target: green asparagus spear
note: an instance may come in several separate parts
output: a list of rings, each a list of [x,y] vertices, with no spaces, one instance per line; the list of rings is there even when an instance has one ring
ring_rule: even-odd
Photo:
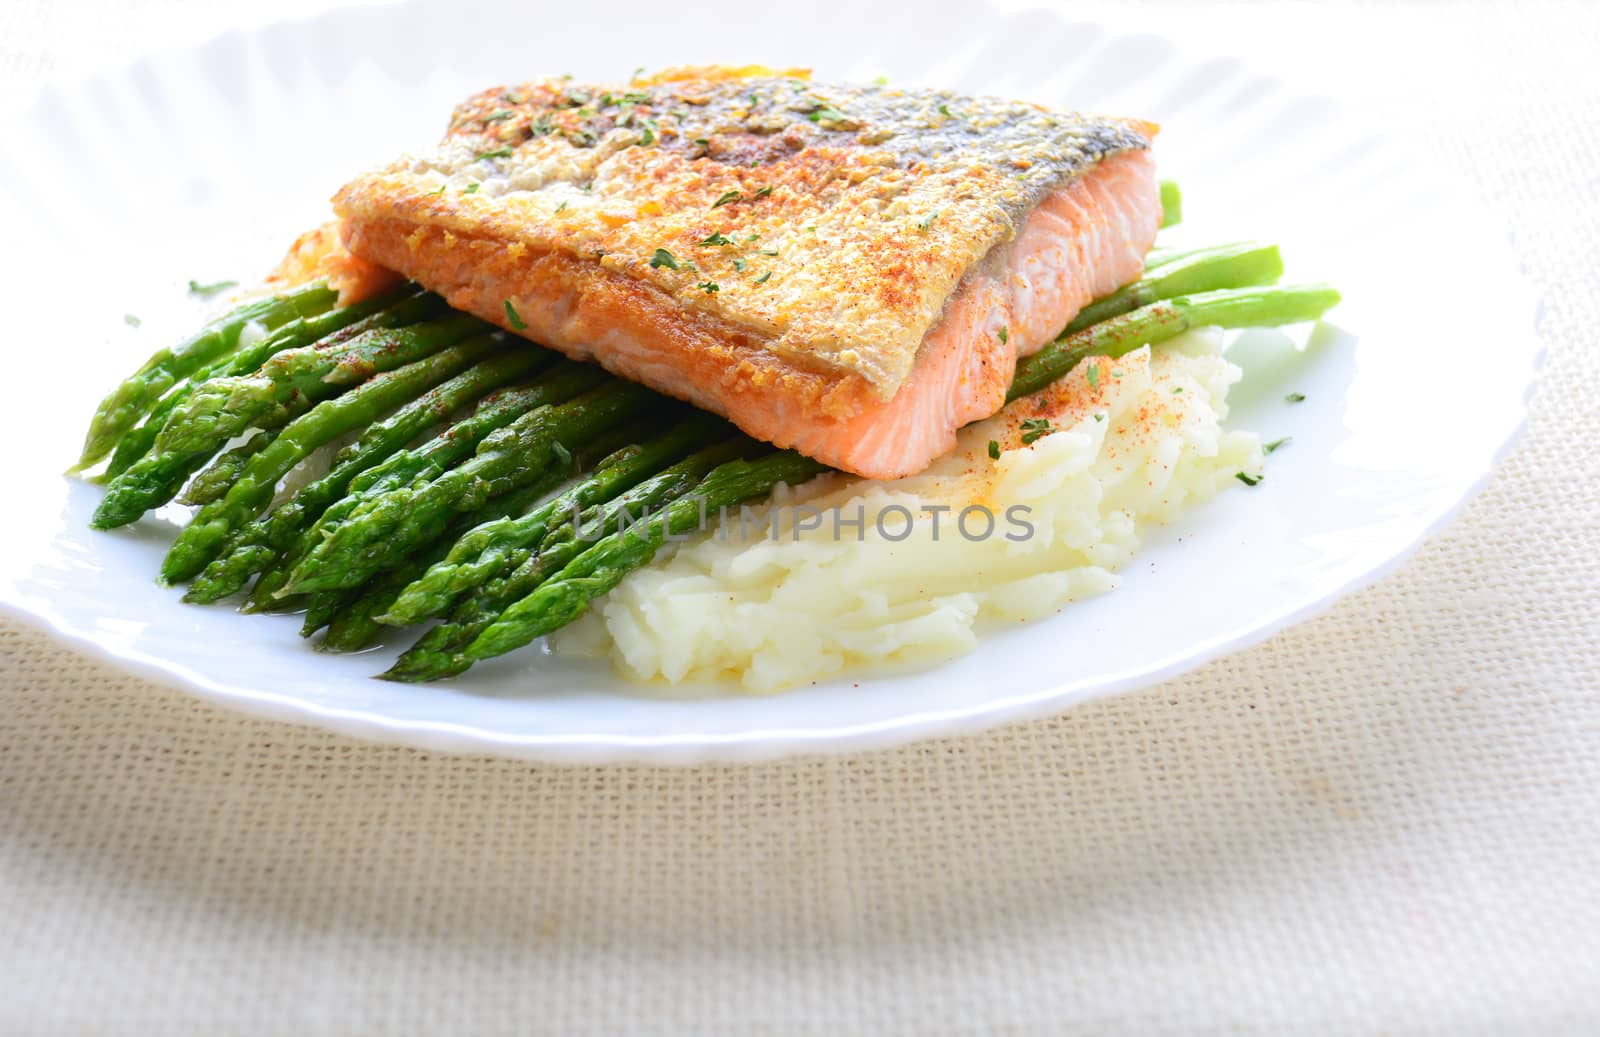
[[[415,449],[400,452],[352,479],[349,497],[356,506],[363,505],[367,498],[396,488],[431,480],[469,457],[479,448],[484,439],[534,410],[549,405],[563,403],[608,381],[605,371],[593,365],[572,363],[562,360],[542,373],[530,384],[495,393],[483,399],[471,415],[443,430],[440,434]]]
[[[1179,224],[1182,220],[1182,207],[1181,192],[1177,183],[1171,180],[1162,180],[1159,184],[1160,200],[1163,214],[1160,226],[1164,228]]]
[[[1155,272],[1087,305],[1067,327],[1064,334],[1071,334],[1156,301],[1200,292],[1273,284],[1283,274],[1283,263],[1277,246],[1245,243],[1205,250],[1161,266]]]
[[[135,522],[148,511],[170,501],[181,488],[184,482],[213,456],[219,443],[206,449],[180,452],[164,451],[146,456],[112,480],[91,519],[90,526],[101,531]]]
[[[202,509],[174,542],[162,566],[161,579],[170,584],[192,577],[206,565],[238,526],[259,514],[270,501],[279,479],[318,447],[353,429],[361,427],[471,365],[499,346],[496,336],[486,333],[377,376],[349,392],[320,404],[286,427],[270,446],[249,459],[241,473],[223,497]]]
[[[215,456],[207,466],[198,472],[178,497],[180,503],[192,506],[203,506],[223,497],[242,472],[249,460],[268,446],[281,430],[260,431],[244,443]]]
[[[172,499],[189,476],[201,467],[235,432],[182,450],[162,450],[146,455],[173,411],[187,403],[197,386],[182,387],[161,403],[146,423],[128,434],[118,448],[119,457],[129,445],[128,456],[138,458],[113,478],[92,520],[92,528],[108,529],[135,521],[146,512]],[[287,348],[320,330],[326,332],[312,348],[338,349],[372,331],[401,326],[443,305],[436,296],[412,296],[352,323],[341,323],[354,311],[358,316],[363,307],[353,307],[320,316],[296,328],[297,321],[283,327],[282,339],[275,333],[254,346],[237,351],[221,367],[220,377],[237,377],[254,370],[282,348]],[[281,410],[276,424],[280,425],[309,406],[309,398],[300,397]]]
[[[147,455],[153,445],[161,427],[182,400],[187,398],[189,386],[182,386],[165,396],[152,410],[146,420],[122,436],[111,455],[104,473],[95,481],[109,481],[127,470],[135,463]],[[197,381],[210,375],[197,376]]]
[[[364,589],[373,587],[378,581],[371,582],[364,588],[325,591],[299,596],[305,603],[299,635],[303,638],[309,638],[325,627],[343,610],[347,609],[363,596]]]
[[[583,546],[637,521],[644,521],[667,505],[694,490],[708,473],[723,463],[754,454],[769,452],[773,449],[738,433],[703,448],[645,480],[613,499],[594,504],[552,530],[541,547],[541,555],[550,553],[565,543],[581,551]]]
[[[1086,356],[1120,356],[1144,345],[1162,342],[1192,328],[1211,325],[1230,327],[1272,326],[1316,320],[1339,301],[1339,293],[1329,285],[1314,284],[1212,291],[1155,302],[1059,339],[1019,363],[1007,401],[1036,392],[1065,375]]]
[[[241,529],[231,540],[224,553],[195,578],[183,600],[193,603],[211,602],[241,590],[250,578],[270,565],[294,539],[320,517],[328,507],[345,495],[355,477],[392,455],[412,439],[445,419],[450,413],[491,391],[548,363],[551,355],[541,349],[511,347],[432,389],[363,432],[357,442],[342,450],[325,476],[305,486],[275,509]]]
[[[539,406],[563,401],[607,379],[602,369],[589,365],[562,362],[530,385],[499,391],[483,399],[471,415],[448,427],[418,448],[402,451],[354,478],[346,495],[329,506],[310,526],[293,535],[290,543],[282,549],[282,563],[263,571],[251,593],[244,611],[275,611],[286,605],[284,588],[294,567],[360,509],[367,500],[397,488],[427,482],[470,455],[486,436]]]
[[[473,413],[417,447],[394,454],[382,462],[354,476],[345,497],[330,505],[305,536],[315,545],[331,537],[344,524],[357,516],[373,501],[392,491],[424,486],[472,456],[491,435],[540,408],[567,402],[609,380],[602,369],[589,365],[560,361],[531,384],[493,394],[481,401]]]
[[[1249,244],[1248,242],[1234,242],[1195,248],[1166,248],[1160,247],[1152,248],[1146,255],[1144,261],[1144,271],[1148,273],[1174,261],[1222,249],[1227,249]]]
[[[463,671],[470,664],[459,651],[495,622],[504,610],[527,596],[585,553],[594,542],[641,525],[663,522],[663,511],[692,493],[697,499],[707,473],[749,451],[756,444],[742,436],[735,436],[690,456],[597,509],[581,524],[582,534],[549,541],[536,553],[523,550],[512,553],[517,566],[509,575],[488,581],[454,610],[449,619],[430,630],[400,658],[384,677],[404,681],[431,680]],[[723,501],[706,507],[721,507],[738,501]]]
[[[280,413],[334,396],[352,384],[419,359],[463,339],[491,331],[492,327],[468,314],[457,314],[402,328],[374,329],[329,347],[320,343],[274,354],[251,376],[216,378],[197,388],[185,405],[162,427],[155,449],[176,452],[204,449],[232,438],[252,426],[281,422]]]
[[[309,609],[301,633],[307,637],[326,624],[329,630],[317,647],[320,651],[351,652],[368,648],[383,634],[385,627],[374,618],[389,608],[401,591],[447,552],[451,543],[474,524],[493,521],[519,513],[548,493],[566,477],[566,473],[552,472],[548,477],[488,502],[482,510],[460,516],[438,540],[398,566],[380,575],[359,590],[324,592],[311,596],[315,600],[326,596],[340,603],[326,614],[314,617]],[[315,617],[316,627],[310,627]]]
[[[632,382],[612,381],[576,399],[532,411],[484,439],[474,458],[423,486],[398,488],[371,500],[320,543],[297,566],[286,589],[292,594],[356,586],[419,544],[438,536],[453,512],[472,510],[488,499],[531,482],[564,452],[571,454],[566,444],[577,446],[609,425],[661,404],[661,397]]]
[[[679,499],[641,530],[639,525],[614,533],[592,546],[531,594],[504,611],[499,618],[459,652],[469,663],[500,655],[570,623],[586,610],[590,601],[614,588],[628,573],[650,562],[669,537],[687,534],[701,523],[707,510],[734,505],[769,493],[778,482],[799,483],[827,469],[819,462],[790,451],[779,451],[751,461],[738,460],[725,464],[709,475],[693,494]]]
[[[308,596],[310,601],[300,635],[308,638],[325,625],[330,629],[318,649],[339,652],[358,651],[371,645],[385,629],[375,618],[389,608],[401,591],[447,553],[452,545],[474,527],[494,523],[524,512],[573,474],[564,470],[552,470],[547,477],[487,502],[481,510],[464,514],[451,523],[445,534],[422,551],[355,590],[319,592]],[[581,471],[622,444],[638,438],[641,429],[623,424],[600,434],[574,457],[574,469]]]
[[[554,527],[565,528],[562,521],[627,490],[686,451],[711,439],[725,437],[731,429],[725,421],[703,412],[691,415],[663,435],[645,443],[625,447],[602,459],[594,471],[560,495],[524,515],[477,526],[456,541],[446,556],[400,594],[381,622],[402,626],[445,613],[461,596],[508,568],[514,552],[536,550]]]
[[[92,418],[80,459],[71,471],[80,471],[100,461],[170,388],[196,370],[237,347],[243,329],[253,321],[272,329],[296,317],[322,312],[332,306],[337,295],[322,282],[314,282],[268,298],[251,301],[206,324],[200,331],[172,348],[158,351],[141,368],[103,399]]]
[[[127,432],[117,445],[104,475],[108,479],[116,477],[149,452],[166,420],[187,400],[194,388],[214,377],[252,374],[268,357],[284,350],[311,344],[337,334],[343,339],[373,327],[396,327],[433,315],[444,308],[443,300],[436,296],[418,296],[418,287],[409,284],[349,307],[338,307],[314,316],[296,318],[278,327],[252,345],[242,346],[194,372],[187,381],[162,398],[139,426]]]

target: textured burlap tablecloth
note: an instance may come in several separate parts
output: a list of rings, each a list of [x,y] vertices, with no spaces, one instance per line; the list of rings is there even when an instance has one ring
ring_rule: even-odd
[[[1527,432],[1480,499],[1401,570],[1313,621],[1173,682],[1050,720],[891,752],[754,767],[567,769],[376,747],[222,712],[82,657],[16,625],[0,630],[0,1033],[502,1033],[1600,1032],[1600,228],[1600,19],[1591,5],[1506,6],[1147,9],[1165,30],[1221,20],[1280,37],[1310,65],[1347,64],[1346,90],[1415,111],[1418,147],[1463,170],[1484,204],[1464,217],[1508,224],[1546,305],[1547,362]],[[242,5],[183,0],[100,7],[11,2],[0,9],[0,88],[15,96],[45,77],[271,14]]]

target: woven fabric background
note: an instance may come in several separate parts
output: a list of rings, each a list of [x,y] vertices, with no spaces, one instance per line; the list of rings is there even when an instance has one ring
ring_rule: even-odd
[[[1179,680],[1046,721],[884,753],[752,767],[563,769],[355,744],[321,732],[242,719],[82,658],[19,626],[0,626],[0,1034],[339,1033],[781,1034],[1219,1032],[1600,1033],[1600,194],[1600,15],[1594,5],[1522,4],[1145,7],[1165,32],[1229,19],[1322,66],[1344,61],[1349,92],[1415,111],[1416,147],[1464,171],[1483,203],[1461,217],[1507,224],[1546,303],[1548,357],[1526,434],[1479,500],[1401,570],[1321,617]],[[303,7],[165,0],[102,7],[13,0],[0,8],[0,90],[15,96],[45,77]],[[1441,313],[1441,334],[1473,319],[1469,311]]]

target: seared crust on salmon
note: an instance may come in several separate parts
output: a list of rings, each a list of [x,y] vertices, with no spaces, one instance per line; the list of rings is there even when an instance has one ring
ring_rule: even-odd
[[[1147,125],[933,91],[821,86],[799,77],[702,68],[612,87],[548,80],[484,92],[458,107],[443,144],[350,182],[334,199],[350,253],[410,276],[464,308],[538,341],[728,416],[748,432],[859,474],[886,477],[917,470],[953,444],[956,427],[999,409],[1017,357],[1043,345],[1091,298],[1137,276],[1160,217]]]

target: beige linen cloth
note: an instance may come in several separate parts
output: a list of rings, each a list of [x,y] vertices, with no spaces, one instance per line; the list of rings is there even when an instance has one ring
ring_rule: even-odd
[[[1146,8],[1163,32],[1220,20],[1278,35],[1308,63],[1347,62],[1347,87],[1416,111],[1416,146],[1464,171],[1484,205],[1461,216],[1513,226],[1532,281],[1546,297],[1548,358],[1527,433],[1480,499],[1400,571],[1315,620],[1176,681],[1041,722],[889,752],[752,767],[565,769],[362,745],[317,731],[243,719],[87,660],[15,625],[0,628],[0,1034],[477,1034],[1192,1033],[1600,1033],[1600,220],[1600,19],[1591,5]],[[0,85],[9,95],[86,64],[270,15],[254,5],[183,0],[93,7],[17,0],[0,6]],[[1441,315],[1441,334],[1471,324],[1471,311]]]

